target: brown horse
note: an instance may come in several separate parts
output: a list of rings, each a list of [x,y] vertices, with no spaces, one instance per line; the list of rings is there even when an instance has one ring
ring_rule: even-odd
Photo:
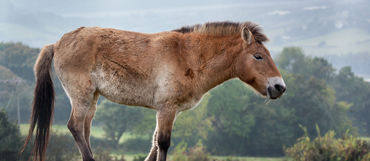
[[[97,100],[100,95],[116,103],[146,107],[157,110],[157,119],[155,131],[153,137],[153,146],[145,161],[165,161],[170,142],[171,132],[176,116],[180,112],[194,107],[206,92],[225,81],[234,78],[238,78],[251,86],[262,95],[274,100],[282,95],[286,88],[284,82],[269,53],[263,44],[267,39],[258,26],[250,22],[240,23],[222,22],[191,26],[172,31],[152,34],[145,34],[106,28],[90,27],[82,27],[72,32],[65,34],[57,43],[43,47],[35,65],[36,84],[34,96],[30,130],[25,145],[26,146],[36,126],[36,137],[34,147],[34,160],[44,160],[53,111],[54,99],[53,83],[50,77],[51,62],[54,61],[54,69],[70,100],[72,109],[68,126],[77,144],[84,161],[94,161],[89,139],[91,123],[96,109]]]

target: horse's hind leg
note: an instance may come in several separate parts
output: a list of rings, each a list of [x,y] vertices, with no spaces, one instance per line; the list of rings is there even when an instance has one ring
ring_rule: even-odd
[[[96,92],[95,91],[92,103],[90,108],[86,116],[85,121],[84,129],[85,135],[85,139],[89,148],[90,153],[92,153],[90,141],[90,131],[92,123],[92,120],[95,114],[97,103],[97,102],[99,98],[99,94]]]
[[[63,84],[72,104],[72,109],[69,121],[68,122],[68,127],[72,134],[82,156],[83,161],[94,161],[92,153],[86,140],[87,135],[85,135],[85,121],[91,108],[96,108],[92,104],[96,104],[96,100],[95,89],[90,83],[84,83],[90,81],[83,81],[85,82],[74,80],[69,80],[68,84]],[[91,119],[90,117],[87,119]]]
[[[93,99],[93,95],[89,96],[85,96],[89,98],[90,99],[72,98],[71,97],[72,103],[72,110],[70,118],[68,122],[68,127],[72,134],[79,149],[81,154],[82,154],[83,161],[94,161],[93,156],[89,148],[89,146],[86,140],[85,135],[85,127],[84,129],[85,123],[85,119],[88,112],[91,106],[92,101]]]

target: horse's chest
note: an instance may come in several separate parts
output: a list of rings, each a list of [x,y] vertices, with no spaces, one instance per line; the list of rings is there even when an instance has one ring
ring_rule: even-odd
[[[187,109],[192,109],[198,106],[198,105],[201,101],[203,97],[204,96],[199,96],[201,97],[192,97],[185,101],[179,104],[180,108],[179,110],[182,111],[189,110]]]
[[[197,105],[201,98],[202,97],[197,95],[196,96],[195,91],[192,87],[191,83],[187,82],[186,78],[180,77],[176,77],[174,73],[175,73],[170,67],[166,66],[165,67],[167,68],[163,68],[158,74],[156,78],[156,88],[154,96],[154,102],[157,106],[161,106],[162,104],[166,104],[169,102],[173,103],[175,105],[179,106],[179,110],[181,111],[186,110],[192,108]]]

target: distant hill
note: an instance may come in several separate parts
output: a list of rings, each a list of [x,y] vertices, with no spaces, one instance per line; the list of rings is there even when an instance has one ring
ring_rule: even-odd
[[[353,72],[362,77],[365,78],[366,81],[370,82],[370,53],[355,53],[357,54],[338,55],[324,56],[328,61],[334,65],[334,67],[338,69],[344,66],[351,66]]]
[[[14,92],[18,92],[22,89],[28,88],[26,87],[28,86],[24,83],[27,82],[21,78],[7,68],[0,65],[0,107],[7,108],[5,107],[9,106],[14,96]]]

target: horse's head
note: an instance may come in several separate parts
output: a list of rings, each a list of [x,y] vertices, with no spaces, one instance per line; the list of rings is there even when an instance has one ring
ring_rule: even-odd
[[[262,42],[267,40],[267,37],[261,33],[259,28],[256,26],[247,26],[242,29],[241,33],[241,37],[243,41],[243,49],[236,61],[236,73],[239,78],[244,82],[250,85],[262,95],[268,97],[266,98],[275,99],[281,96],[285,92],[286,88],[284,81],[273,60],[269,52],[263,44]]]

